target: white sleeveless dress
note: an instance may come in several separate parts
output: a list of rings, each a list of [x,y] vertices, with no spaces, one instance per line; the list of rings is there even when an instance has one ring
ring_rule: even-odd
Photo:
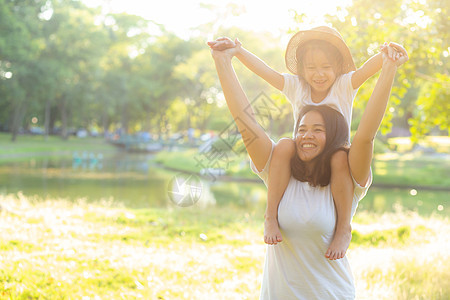
[[[347,257],[332,261],[327,259],[324,255],[333,237],[337,215],[330,187],[312,187],[307,183],[298,181],[292,176],[278,208],[278,221],[283,238],[283,242],[273,245],[267,245],[266,255],[261,288],[260,299],[278,299],[282,300],[295,299],[338,299],[355,299],[355,288],[352,274]],[[362,188],[353,178],[354,186],[354,192],[352,210],[352,217],[355,212],[359,201],[364,197],[371,183],[372,177],[371,175],[366,186]],[[260,173],[251,162],[252,170],[262,179],[267,186],[268,171],[271,158],[271,154],[264,169]]]

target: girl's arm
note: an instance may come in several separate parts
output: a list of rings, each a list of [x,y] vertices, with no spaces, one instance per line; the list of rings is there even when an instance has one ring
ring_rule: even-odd
[[[213,42],[208,42],[208,45],[214,50],[222,50],[234,47],[237,49],[235,56],[250,70],[263,79],[271,85],[279,90],[283,90],[284,84],[284,78],[282,74],[276,71],[269,66],[263,61],[255,55],[241,46],[243,45],[237,39],[233,42],[231,39],[224,37],[225,38],[220,38]]]
[[[258,170],[262,170],[266,164],[272,149],[272,142],[266,133],[257,122],[254,116],[254,113],[246,96],[239,82],[231,62],[232,57],[235,55],[236,49],[231,48],[223,51],[211,50],[211,51],[222,88],[227,104],[241,135],[248,153],[254,164]]]
[[[358,69],[353,73],[352,78],[352,85],[353,89],[359,88],[367,79],[371,77],[375,74],[382,68],[383,62],[382,52],[376,54],[370,58]],[[389,44],[385,43],[380,47],[383,52],[383,49],[387,49],[388,45]],[[398,44],[391,42],[389,45],[398,45]]]
[[[355,135],[352,142],[349,153],[349,164],[351,173],[358,184],[365,186],[369,177],[370,167],[372,161],[373,151],[373,142],[382,120],[386,109],[391,89],[397,68],[399,66],[408,60],[408,56],[406,50],[401,46],[392,42],[387,54],[383,53],[383,65],[381,73],[373,92],[368,102]]]
[[[378,53],[367,60],[363,65],[353,73],[351,80],[353,89],[356,89],[360,87],[365,81],[376,73],[381,69],[383,62],[382,53]]]

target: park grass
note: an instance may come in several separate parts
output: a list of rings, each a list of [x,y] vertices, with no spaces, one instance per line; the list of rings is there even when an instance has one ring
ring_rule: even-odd
[[[25,159],[34,158],[38,159],[42,157],[55,155],[56,156],[72,155],[73,152],[82,152],[84,151],[98,153],[106,153],[115,152],[116,148],[110,144],[106,143],[103,138],[88,137],[84,138],[71,137],[65,141],[58,136],[48,136],[46,140],[43,135],[19,135],[16,141],[12,143],[10,134],[0,133],[0,163],[4,162],[17,161]]]
[[[448,156],[437,155],[422,153],[385,153],[375,155],[373,165],[374,180],[374,185],[382,185],[398,187],[434,187],[447,189],[450,185],[450,176],[447,175],[450,168],[450,161]],[[201,167],[194,158],[199,155],[197,150],[192,149],[188,151],[178,152],[170,152],[162,151],[155,156],[154,161],[164,166],[188,172],[200,173]],[[258,179],[256,175],[252,173],[249,167],[249,161],[247,156],[234,156],[230,154],[232,158],[228,164],[220,165],[226,170],[226,175],[239,178],[250,179]]]
[[[422,147],[435,149],[434,150],[439,153],[450,153],[450,136],[426,136],[418,142],[418,145]],[[399,152],[407,152],[412,150],[415,145],[413,143],[409,137],[396,137],[388,139],[388,144]]]
[[[170,205],[160,209],[131,209],[110,201],[91,203],[82,200],[71,202],[60,199],[27,198],[20,194],[0,196],[2,208],[0,215],[0,299],[249,299],[258,299],[265,247],[262,241],[262,213],[265,206],[249,211],[232,206],[197,206],[182,208]],[[450,295],[450,223],[446,217],[434,215],[425,218],[411,212],[402,212],[378,214],[361,211],[355,217],[352,243],[348,255],[355,277],[358,299],[448,299]]]
[[[185,151],[173,151],[175,152],[162,151],[156,154],[153,161],[166,167],[182,171],[189,172],[200,173],[201,169],[206,168],[221,168],[225,170],[226,175],[249,179],[256,179],[257,177],[252,172],[249,167],[249,160],[248,155],[245,154],[237,155],[230,151],[221,153],[224,154],[220,161],[214,158],[214,155],[211,155],[211,160],[196,149],[190,149]]]
[[[391,185],[420,186],[424,186],[448,188],[450,185],[450,177],[448,176],[450,167],[450,160],[448,155],[444,157],[439,155],[435,155],[416,153],[387,153],[385,154],[379,154],[375,156],[373,167],[374,175],[374,183],[379,184]]]

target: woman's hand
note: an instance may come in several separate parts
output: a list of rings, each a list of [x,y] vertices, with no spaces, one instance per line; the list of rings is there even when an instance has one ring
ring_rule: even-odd
[[[236,37],[235,41],[234,41],[227,37],[219,37],[221,38],[217,38],[215,41],[211,41],[207,42],[211,49],[215,50],[219,50],[219,51],[237,47],[240,48],[242,45],[238,39]]]
[[[236,50],[235,48],[231,48],[223,50],[214,50],[212,47],[211,49],[211,53],[214,60],[222,59],[231,60],[236,54]]]
[[[233,42],[230,38],[226,37],[222,37],[220,38],[219,38],[214,41],[207,42],[211,50],[212,55],[214,59],[221,58],[227,58],[231,59],[233,56],[237,55],[238,51],[240,51],[242,45],[237,38]]]
[[[394,49],[395,53],[396,59],[395,59],[397,67],[409,60],[409,57],[407,52],[403,46],[399,44],[392,42],[391,43],[390,41],[389,46],[390,49]]]
[[[380,49],[383,54],[383,66],[389,64],[393,64],[397,67],[398,67],[410,59],[404,47],[399,44],[392,42],[388,43],[390,44],[384,43],[380,48]]]

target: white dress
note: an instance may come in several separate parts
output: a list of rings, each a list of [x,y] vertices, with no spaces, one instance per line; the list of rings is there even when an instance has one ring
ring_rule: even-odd
[[[325,187],[312,187],[307,183],[298,181],[292,176],[278,208],[278,219],[283,241],[275,245],[267,245],[266,255],[261,288],[260,299],[278,299],[282,300],[295,299],[305,299],[309,300],[316,299],[354,299],[356,295],[352,273],[347,258],[331,261],[327,259],[324,255],[333,237],[336,219],[336,211],[329,184]],[[355,212],[359,201],[364,197],[371,183],[372,176],[370,176],[367,186],[362,187],[354,181],[354,192],[352,210],[352,217]],[[271,154],[265,167],[260,173],[251,162],[252,170],[262,179],[267,186],[268,171],[271,158]]]

